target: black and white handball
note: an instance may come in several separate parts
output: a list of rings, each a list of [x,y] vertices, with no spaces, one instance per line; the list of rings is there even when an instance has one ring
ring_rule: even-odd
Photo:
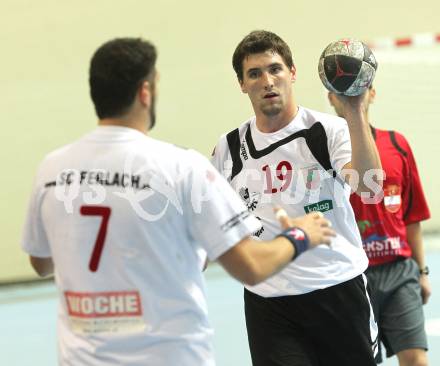
[[[320,57],[318,68],[320,78],[325,87],[332,92],[349,96],[356,96],[361,94],[372,84],[377,67],[377,63],[375,57],[369,47],[361,41],[353,39],[342,39],[331,43],[325,48]]]

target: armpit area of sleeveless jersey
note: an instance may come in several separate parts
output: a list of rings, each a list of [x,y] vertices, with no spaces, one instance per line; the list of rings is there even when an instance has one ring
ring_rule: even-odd
[[[408,244],[406,233],[406,225],[428,219],[430,215],[429,209],[423,191],[414,156],[408,143],[404,136],[396,132],[373,129],[373,133],[380,157],[386,176],[383,186],[384,190],[384,199],[377,204],[364,204],[359,196],[352,195],[350,199],[362,238],[364,248],[368,256],[370,265],[377,265],[393,261],[400,257],[411,257],[412,253],[411,248]]]
[[[242,124],[236,133],[222,136],[213,154],[212,161],[219,171],[226,177],[252,213],[261,221],[261,228],[253,234],[262,239],[270,239],[280,232],[281,228],[273,213],[273,207],[277,205],[282,206],[292,218],[314,211],[321,211],[332,223],[337,235],[332,241],[331,246],[321,245],[304,253],[279,273],[257,286],[248,287],[249,290],[261,296],[269,297],[301,294],[328,287],[352,279],[366,269],[368,261],[364,252],[352,209],[349,202],[350,187],[341,180],[338,174],[345,164],[351,161],[351,147],[349,133],[346,120],[300,107],[296,117],[284,128],[274,133],[262,133],[257,129],[254,117]],[[335,175],[326,170],[334,168]]]

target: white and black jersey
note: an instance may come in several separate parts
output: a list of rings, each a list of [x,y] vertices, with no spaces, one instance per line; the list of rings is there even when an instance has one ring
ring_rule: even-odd
[[[247,288],[260,296],[269,297],[301,294],[335,285],[358,276],[367,268],[368,261],[363,249],[359,233],[349,200],[350,188],[339,175],[344,165],[351,161],[351,146],[349,133],[346,121],[341,118],[300,107],[296,116],[285,128],[273,133],[262,133],[257,129],[255,116],[244,123],[237,129],[222,137],[216,147],[212,159],[214,165],[230,182],[232,186],[241,197],[250,211],[260,219],[261,227],[253,235],[265,240],[271,238],[280,231],[280,226],[273,213],[273,207],[277,205],[282,206],[292,218],[309,212],[319,210],[330,220],[337,234],[330,246],[322,245],[304,253],[282,271],[257,286]]]

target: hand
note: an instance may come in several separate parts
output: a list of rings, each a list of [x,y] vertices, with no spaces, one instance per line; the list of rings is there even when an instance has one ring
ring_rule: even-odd
[[[321,212],[313,212],[301,217],[295,218],[289,217],[284,209],[278,207],[274,209],[277,218],[280,222],[284,230],[290,227],[298,227],[306,233],[309,239],[311,248],[321,244],[331,244],[331,238],[336,236],[335,230],[331,229],[331,224],[329,220],[325,219]]]
[[[339,94],[334,94],[336,99],[335,105],[337,104],[341,115],[346,118],[353,114],[359,114],[359,113],[363,115],[367,110],[369,102],[369,96],[370,91],[368,90],[361,95],[355,96],[347,96]]]
[[[432,293],[430,282],[429,284],[429,279],[427,275],[421,274],[420,276],[419,283],[420,281],[421,291],[422,301],[424,305],[427,304],[428,301],[430,296],[431,296],[431,291]]]

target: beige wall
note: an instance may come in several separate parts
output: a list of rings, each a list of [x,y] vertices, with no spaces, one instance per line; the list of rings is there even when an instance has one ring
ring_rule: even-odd
[[[412,2],[373,0],[367,2],[339,1],[217,1],[201,0],[175,1],[43,0],[38,1],[2,0],[0,12],[0,89],[2,177],[0,181],[0,212],[1,234],[0,281],[28,277],[31,273],[26,257],[19,249],[20,233],[33,176],[38,163],[47,152],[79,136],[94,126],[96,121],[88,95],[87,76],[89,58],[96,47],[106,40],[118,36],[141,36],[156,42],[160,52],[158,64],[161,74],[158,120],[153,136],[198,149],[207,155],[221,133],[228,131],[252,113],[246,97],[239,92],[231,66],[231,55],[238,41],[251,30],[261,28],[273,30],[280,35],[291,45],[298,71],[297,93],[300,104],[323,110],[325,103],[317,73],[317,60],[324,46],[334,39],[345,36],[369,39],[386,36],[399,36],[439,30],[438,19],[440,3],[433,0],[419,3],[413,7]],[[424,129],[417,132],[413,138],[433,142],[434,138],[427,123]],[[431,144],[417,144],[416,155],[426,157],[432,155]],[[426,180],[433,170],[435,162],[430,159],[423,166],[422,176]],[[433,207],[434,217],[429,228],[439,227],[438,210]],[[439,197],[434,186],[430,186],[429,198]]]

